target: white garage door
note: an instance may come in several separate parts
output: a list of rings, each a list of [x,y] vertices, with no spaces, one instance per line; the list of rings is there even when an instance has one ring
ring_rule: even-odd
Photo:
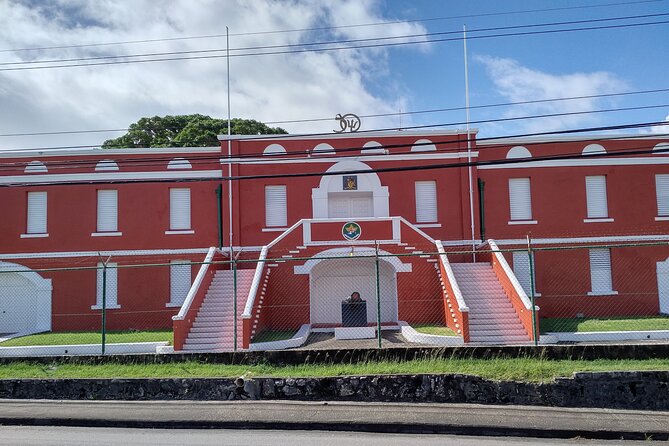
[[[39,278],[35,281],[29,279],[26,274],[33,274],[38,277],[37,273],[0,272],[0,333],[27,333],[51,330],[51,287],[50,280]],[[11,265],[0,269],[11,270]]]
[[[367,303],[367,316],[368,322],[375,323],[377,319],[376,288],[375,265],[374,259],[337,259],[323,261],[313,268],[310,274],[310,300],[311,324],[341,324],[341,302],[353,292],[358,291]],[[397,322],[397,293],[396,274],[394,269],[388,262],[380,261],[380,270],[381,322]]]

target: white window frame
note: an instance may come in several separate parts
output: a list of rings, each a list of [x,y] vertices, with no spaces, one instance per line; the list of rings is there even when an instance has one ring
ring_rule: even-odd
[[[508,182],[509,194],[509,211],[510,219],[508,222],[509,225],[524,224],[537,224],[537,221],[533,219],[532,208],[531,180],[528,176],[523,178],[509,178]]]
[[[172,260],[170,263],[170,301],[165,305],[168,307],[181,307],[185,300],[192,285],[192,265],[190,261],[186,260]]]
[[[105,301],[105,309],[116,309],[121,308],[118,302],[118,263],[107,263],[106,274]],[[102,295],[103,273],[103,263],[97,263],[98,268],[96,271],[96,304],[90,308],[96,310],[102,309]]]
[[[669,174],[655,174],[656,192],[657,214],[656,221],[660,221],[669,220]]]
[[[265,199],[265,228],[287,228],[287,185],[266,185],[264,189]]]
[[[530,277],[530,267],[528,253],[527,251],[513,251],[512,255],[513,271],[519,283],[527,295],[531,297],[532,287],[532,280],[534,283],[534,297],[539,297],[542,295],[537,291],[536,278],[536,264],[534,252],[532,254],[533,277]]]
[[[28,192],[26,198],[26,234],[21,234],[21,238],[35,238],[48,237],[49,235],[47,230],[48,216],[48,196],[46,191],[36,191],[34,192]]]
[[[618,295],[618,292],[613,290],[611,259],[611,251],[607,248],[596,248],[589,250],[589,259],[591,283],[591,291],[586,294],[592,296]]]
[[[432,180],[426,181],[415,181],[415,193],[416,223],[421,224],[438,223],[438,206],[436,181]]]
[[[123,234],[118,231],[118,191],[114,189],[99,189],[97,192],[97,209],[96,232],[92,233],[91,236],[119,236]]]
[[[585,176],[586,200],[587,216],[584,220],[585,223],[604,222],[613,222],[614,220],[609,217],[608,207],[607,186],[607,179],[605,175]]]
[[[169,188],[169,230],[165,231],[165,234],[192,234],[195,232],[191,227],[191,188]]]

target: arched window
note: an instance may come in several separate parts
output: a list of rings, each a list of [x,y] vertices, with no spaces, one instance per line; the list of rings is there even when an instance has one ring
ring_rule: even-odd
[[[436,147],[430,140],[426,139],[418,139],[411,148],[411,152],[419,152],[436,151],[437,149]]]
[[[369,141],[363,145],[362,152],[364,154],[384,154],[386,153],[384,148],[383,148],[381,144],[375,141]]]
[[[669,155],[669,143],[664,142],[656,145],[653,149],[654,153],[656,151],[660,154],[664,154]]]
[[[49,171],[48,170],[44,163],[40,161],[34,160],[36,161],[32,161],[28,164],[24,170],[25,173],[46,173]]]
[[[187,160],[183,158],[173,158],[168,164],[167,169],[191,169],[192,167],[191,163]]]
[[[586,155],[587,154],[602,154],[607,153],[605,148],[601,145],[597,144],[589,144],[583,149],[582,154]]]
[[[264,149],[263,154],[264,155],[280,155],[285,154],[287,153],[285,149],[282,145],[274,143],[269,145]]]
[[[312,152],[314,155],[333,155],[336,153],[335,152],[334,148],[330,145],[326,143],[321,143],[314,147],[314,148]]]
[[[96,172],[105,171],[118,171],[119,169],[117,163],[111,160],[102,160],[96,164],[95,170]]]
[[[522,146],[514,146],[516,147],[513,147],[507,152],[506,159],[531,158],[531,156],[532,156],[529,150],[526,148]]]

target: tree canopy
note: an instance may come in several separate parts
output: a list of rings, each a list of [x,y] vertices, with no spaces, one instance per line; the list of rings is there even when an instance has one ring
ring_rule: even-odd
[[[209,116],[197,114],[185,115],[144,117],[129,126],[128,133],[117,138],[106,140],[101,148],[161,147],[200,147],[217,146],[221,143],[217,140],[218,135],[227,134],[228,126],[227,120],[213,118]],[[278,127],[270,127],[256,120],[235,118],[231,120],[231,133],[237,135],[278,134],[287,134],[288,132]]]

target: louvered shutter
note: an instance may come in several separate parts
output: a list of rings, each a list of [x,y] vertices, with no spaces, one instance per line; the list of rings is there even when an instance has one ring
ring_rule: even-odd
[[[516,220],[519,221],[532,220],[530,181],[530,178],[511,178],[509,182],[510,214],[512,221]]]
[[[611,262],[609,249],[592,249],[589,251],[592,294],[610,294],[612,291]]]
[[[266,227],[287,227],[287,210],[286,189],[286,185],[274,185],[265,187],[265,207]]]
[[[27,199],[27,234],[43,234],[47,233],[47,192],[28,192]]]
[[[669,175],[665,174],[656,175],[656,188],[658,216],[669,216]]]
[[[513,259],[513,271],[521,286],[528,296],[531,294],[532,288],[530,270],[529,254],[525,251],[515,251],[512,253]]]
[[[587,214],[588,218],[607,218],[608,216],[607,198],[606,187],[606,176],[586,176],[586,183],[587,205]]]
[[[191,229],[191,198],[190,189],[186,188],[170,188],[170,230],[187,230]]]
[[[190,262],[183,260],[170,261],[170,303],[176,305],[182,304],[187,296],[191,286],[191,266]]]
[[[118,229],[118,217],[117,206],[118,200],[117,190],[97,190],[97,232],[116,232]]]
[[[105,304],[106,308],[118,307],[117,300],[117,294],[118,284],[117,275],[118,271],[116,263],[108,263],[106,270]],[[97,293],[96,306],[102,308],[103,286],[103,263],[98,263],[97,276]]]
[[[416,219],[416,223],[430,223],[437,222],[438,218],[437,208],[436,185],[436,181],[417,181],[415,184]]]

